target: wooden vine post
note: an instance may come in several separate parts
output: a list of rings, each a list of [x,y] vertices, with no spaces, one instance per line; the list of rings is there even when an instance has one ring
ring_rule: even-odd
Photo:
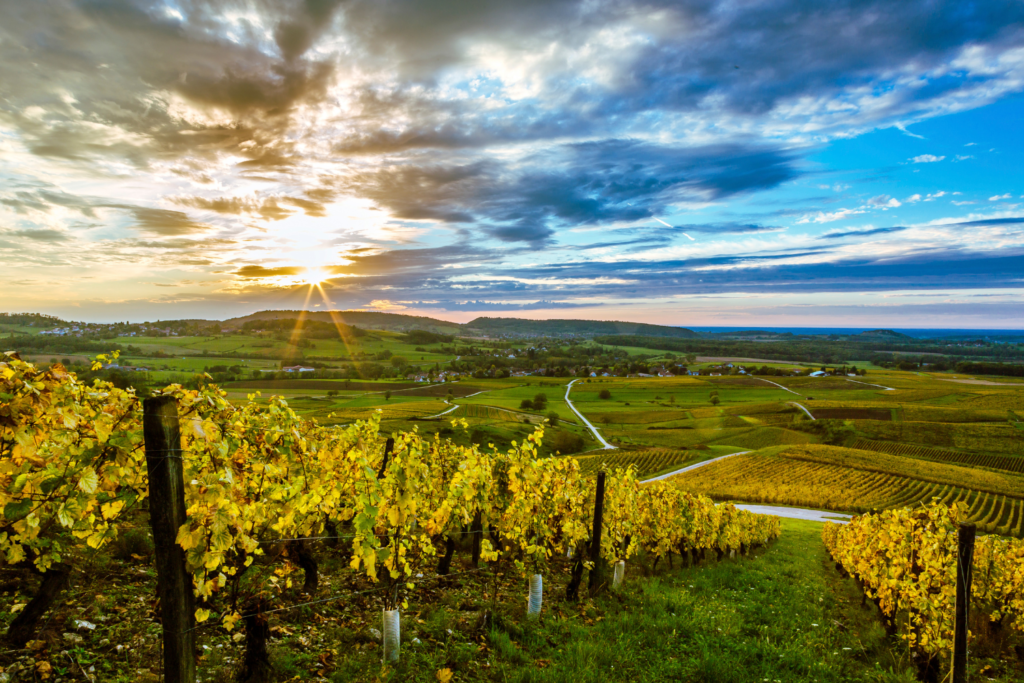
[[[952,675],[953,683],[967,683],[967,665],[968,625],[972,575],[972,568],[976,531],[975,523],[960,523],[958,533],[957,564],[954,628],[954,644],[952,666]]]
[[[186,520],[181,440],[176,400],[171,396],[158,396],[143,400],[143,427],[149,483],[150,521],[154,539],[157,570],[157,588],[161,611],[164,679],[168,683],[194,683],[196,676],[195,643],[195,602],[191,576],[187,570],[184,551],[176,542],[178,529]]]
[[[599,588],[602,574],[600,561],[601,541],[603,518],[603,510],[606,472],[602,470],[598,474],[595,495],[595,502],[593,524],[593,530],[590,549],[592,566],[588,579],[588,590],[592,596]]]

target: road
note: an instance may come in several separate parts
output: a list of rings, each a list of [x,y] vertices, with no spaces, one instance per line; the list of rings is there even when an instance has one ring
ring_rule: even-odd
[[[817,510],[790,507],[748,504],[735,504],[735,508],[747,510],[753,513],[778,516],[788,518],[823,522],[828,521],[845,524],[852,516],[831,511]],[[752,452],[745,451],[715,458],[669,472],[640,482],[641,483],[649,483],[662,480],[735,456]]]
[[[427,417],[431,418],[438,418],[443,416],[456,410],[462,406],[456,405],[439,414]]]
[[[762,377],[754,377],[759,380],[764,381],[788,392],[799,396],[803,396],[802,395],[786,387],[766,379]]]
[[[790,402],[790,404],[799,408],[813,421],[816,420],[809,410],[800,404],[795,402]]]
[[[851,515],[828,511],[776,506],[745,504],[736,503],[734,507],[758,514],[771,515],[788,518],[822,522],[829,521],[842,524],[848,523]]]
[[[590,430],[596,440],[602,444],[604,450],[612,450],[616,448],[605,440],[591,423],[578,411],[569,398],[569,394],[572,386],[577,380],[572,380],[567,386],[565,397],[565,401],[570,408]]]
[[[649,483],[666,479],[685,472],[689,471],[738,455],[743,455],[752,451],[744,451],[714,458],[702,462],[665,473],[656,477],[641,481],[638,483]]]
[[[887,387],[880,385],[873,384],[847,379],[849,382],[861,384],[867,386],[877,387],[888,391],[895,390],[894,388]]]

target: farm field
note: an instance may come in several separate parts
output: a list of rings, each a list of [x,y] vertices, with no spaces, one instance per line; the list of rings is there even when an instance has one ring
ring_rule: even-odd
[[[408,431],[504,452],[515,448],[542,425],[546,436],[536,455],[577,458],[582,476],[632,466],[641,480],[722,456],[733,456],[666,480],[666,486],[727,501],[784,505],[858,513],[930,503],[962,503],[982,533],[1024,538],[1024,431],[1020,422],[1023,386],[951,383],[919,373],[876,370],[854,382],[844,378],[714,376],[659,378],[543,378],[469,379],[437,385],[400,380],[250,379],[224,384],[228,399],[239,406],[257,391],[261,405],[278,395],[295,411],[327,425],[345,425],[374,416],[376,439]],[[549,580],[545,622],[532,625],[522,617],[519,577],[458,577],[441,585],[424,585],[423,599],[402,626],[421,641],[414,647],[403,640],[402,664],[381,671],[380,680],[436,680],[438,669],[455,670],[454,680],[594,680],[613,666],[630,680],[731,680],[736,673],[775,680],[912,680],[913,664],[899,643],[887,638],[873,608],[863,609],[855,584],[842,580],[824,554],[818,523],[786,521],[780,542],[751,557],[669,569],[642,553],[628,561],[629,586],[614,598],[599,596],[579,606],[559,602],[568,570],[563,557]],[[290,677],[362,681],[367,670],[379,668],[380,650],[368,629],[379,622],[379,603],[356,598],[342,605],[308,610],[276,619],[271,646],[275,666]],[[141,541],[117,550],[118,558],[93,558],[111,584],[109,602],[79,612],[109,618],[127,592],[151,584],[155,576],[125,574],[121,564],[150,552]],[[239,647],[219,633],[204,642],[223,651],[204,660],[211,669],[230,670]],[[156,640],[135,640],[132,673],[151,664],[158,655]],[[1014,680],[1020,665],[977,658],[992,680]],[[499,593],[499,603],[487,628],[477,628],[484,586]],[[574,641],[595,636],[622,641],[613,654],[603,655]],[[325,544],[317,546],[325,576],[349,562]],[[569,382],[572,403],[616,449],[604,450],[565,400]],[[363,590],[363,585],[326,580],[319,594]],[[304,643],[290,636],[301,631],[319,654],[334,649],[329,658],[307,658]],[[778,621],[782,613],[805,615],[807,629]],[[677,631],[660,661],[650,656],[670,632]],[[225,359],[185,355],[190,363],[224,363]],[[96,647],[80,652],[92,664],[104,656]],[[461,542],[455,570],[469,570]],[[846,628],[816,630],[830,619],[840,619]],[[280,548],[273,557],[293,563],[292,550]],[[317,620],[318,636],[310,636],[307,618]],[[772,645],[766,635],[801,646]],[[124,682],[133,675],[112,666],[103,671],[117,671]],[[0,600],[0,614],[19,603]],[[287,600],[303,601],[293,585]],[[543,407],[532,405],[539,393],[546,396]],[[151,619],[137,609],[129,619]],[[716,630],[702,641],[693,634]]]
[[[1024,537],[1024,477],[867,451],[819,445],[776,447],[736,456],[672,478],[679,487],[721,500],[736,500],[842,511],[867,512],[937,501],[946,504],[962,502],[969,506],[968,519],[976,523],[981,531]]]

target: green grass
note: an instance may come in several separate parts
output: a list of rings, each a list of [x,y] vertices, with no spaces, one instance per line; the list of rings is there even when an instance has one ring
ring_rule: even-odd
[[[433,610],[427,616],[403,622],[403,658],[396,668],[381,669],[378,649],[344,651],[333,682],[377,679],[383,681],[437,681],[436,671],[450,667],[457,681],[508,681],[514,683],[581,683],[615,681],[747,682],[776,681],[819,683],[855,681],[914,681],[913,668],[902,647],[887,640],[875,607],[861,608],[861,596],[852,581],[840,579],[820,541],[820,523],[783,520],[783,535],[768,548],[749,557],[707,562],[695,567],[669,569],[663,561],[655,574],[631,561],[622,592],[604,595],[577,606],[560,601],[564,578],[556,575],[545,587],[545,609],[538,623],[526,622],[521,605],[500,606],[493,627],[477,638],[468,627],[478,612],[458,609],[485,607],[480,597]]]

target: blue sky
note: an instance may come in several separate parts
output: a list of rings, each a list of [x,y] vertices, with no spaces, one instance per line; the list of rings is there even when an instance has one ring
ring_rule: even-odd
[[[456,320],[492,315],[640,320],[673,325],[1019,328],[1024,317],[1024,190],[1019,161],[1024,151],[1024,7],[1018,2],[713,2],[460,2],[440,1],[151,2],[126,0],[42,0],[0,7],[0,289],[7,310],[39,311],[84,320],[229,317],[267,308],[333,308],[414,312]]]

